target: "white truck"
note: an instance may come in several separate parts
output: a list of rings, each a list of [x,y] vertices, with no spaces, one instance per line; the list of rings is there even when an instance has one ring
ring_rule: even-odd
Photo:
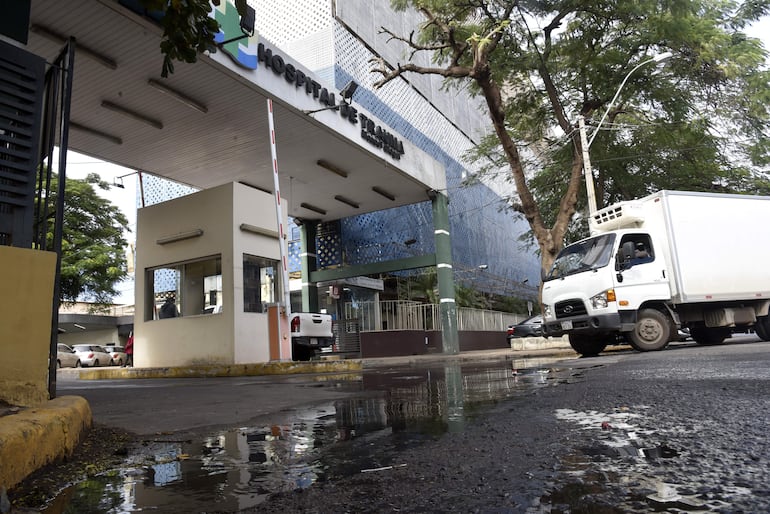
[[[312,359],[321,350],[332,346],[334,339],[331,315],[327,314],[309,313],[292,313],[290,320],[290,328],[292,340],[292,354],[293,360],[304,361]]]
[[[770,197],[671,191],[661,191],[638,200],[621,202],[596,212],[588,222],[592,236],[567,246],[560,252],[543,281],[542,298],[545,334],[550,335],[568,335],[572,348],[581,355],[597,355],[608,345],[628,343],[638,351],[660,350],[677,337],[678,328],[688,329],[693,339],[700,344],[720,344],[735,331],[753,330],[766,342],[770,337],[770,268],[764,259],[770,258],[770,234],[764,226],[770,217]]]

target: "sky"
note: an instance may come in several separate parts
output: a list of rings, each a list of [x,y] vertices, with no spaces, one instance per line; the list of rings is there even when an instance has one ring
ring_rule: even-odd
[[[118,177],[124,176],[122,180],[125,188],[112,187],[109,191],[97,190],[100,195],[109,200],[119,207],[128,219],[131,232],[126,233],[124,237],[131,244],[135,244],[137,193],[138,184],[137,173],[133,170],[101,161],[95,158],[69,151],[67,162],[67,177],[79,179],[85,178],[89,173],[98,173],[102,179],[110,183],[119,182]],[[763,40],[765,48],[770,50],[770,17],[765,17],[756,24],[746,30],[747,34]],[[118,285],[119,295],[113,301],[118,304],[134,304],[134,280],[130,279]]]
[[[125,232],[124,237],[129,244],[135,245],[137,193],[138,184],[137,175],[133,170],[99,160],[70,150],[67,159],[67,177],[73,179],[83,179],[90,173],[98,173],[102,180],[112,184],[116,182],[124,184],[124,188],[112,187],[108,190],[96,189],[98,194],[120,208],[128,220],[130,232]],[[119,292],[118,296],[114,298],[114,303],[121,304],[134,304],[134,282],[132,278],[119,284],[116,288]],[[54,163],[54,170],[57,170],[58,163]],[[117,177],[125,176],[121,179]]]

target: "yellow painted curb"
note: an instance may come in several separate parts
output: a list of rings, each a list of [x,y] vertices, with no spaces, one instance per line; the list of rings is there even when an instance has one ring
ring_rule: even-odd
[[[63,396],[46,402],[38,407],[25,409],[16,414],[0,417],[0,487],[10,489],[39,468],[67,456],[71,456],[84,434],[92,425],[92,415],[90,406],[84,398],[76,396]]]
[[[146,378],[192,378],[249,376],[289,374],[326,373],[337,373],[361,371],[363,367],[361,360],[348,360],[301,362],[292,361],[230,365],[206,365],[179,367],[134,368],[110,368],[80,369],[79,378],[83,380]]]

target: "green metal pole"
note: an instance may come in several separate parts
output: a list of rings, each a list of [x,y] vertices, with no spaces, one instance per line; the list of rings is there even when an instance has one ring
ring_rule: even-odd
[[[430,195],[432,202],[437,275],[439,293],[441,325],[442,329],[442,345],[443,353],[456,355],[459,351],[459,339],[452,264],[450,231],[448,213],[448,198],[443,193],[434,192]]]
[[[315,313],[319,312],[318,292],[316,284],[310,282],[310,274],[317,270],[317,253],[316,244],[317,224],[314,222],[305,222],[300,225],[300,240],[302,251],[300,256],[301,264],[302,296],[302,308],[303,312],[308,312]]]

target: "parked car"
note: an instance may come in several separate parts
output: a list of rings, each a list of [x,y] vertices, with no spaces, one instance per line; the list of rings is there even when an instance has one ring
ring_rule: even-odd
[[[123,366],[127,362],[127,358],[124,347],[113,344],[107,344],[102,347],[110,354],[112,360],[112,364],[119,366]]]
[[[57,345],[57,368],[68,367],[73,367],[77,368],[81,367],[81,361],[79,356],[72,348],[65,344],[59,343]]]
[[[102,346],[98,345],[79,344],[73,346],[74,351],[77,353],[81,361],[82,366],[87,367],[93,366],[93,367],[113,365],[112,357]]]
[[[543,335],[542,326],[543,320],[542,315],[539,314],[526,319],[518,324],[509,326],[507,332],[507,339],[509,340],[513,338],[528,337],[538,337]]]

